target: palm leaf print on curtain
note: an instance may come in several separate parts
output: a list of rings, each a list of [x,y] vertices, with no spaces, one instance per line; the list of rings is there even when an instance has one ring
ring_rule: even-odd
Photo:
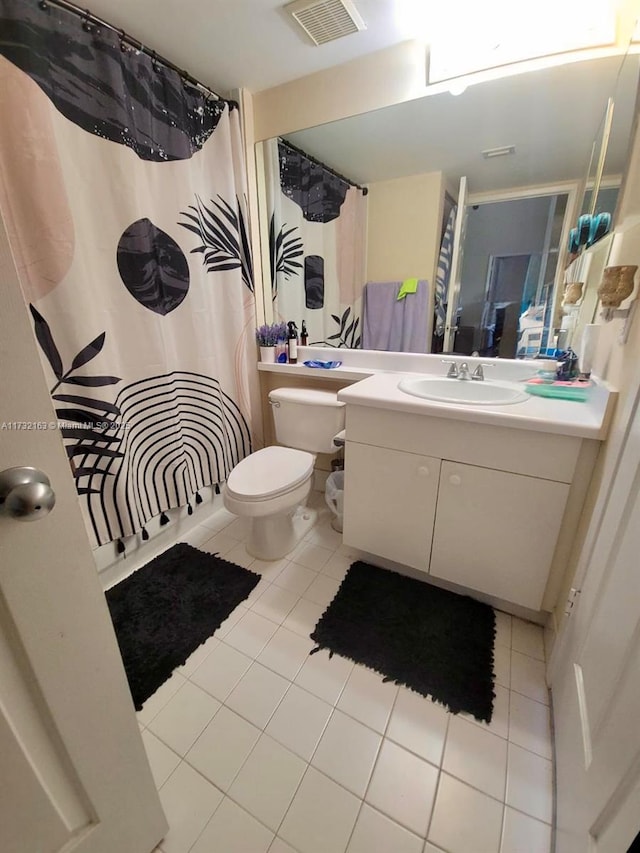
[[[365,264],[366,197],[362,191],[282,140],[270,140],[264,143],[271,266],[271,285],[275,316],[282,320],[305,321],[309,332],[309,342],[334,347],[360,347],[360,313]]]
[[[142,534],[152,519],[166,521],[170,510],[199,503],[204,487],[219,489],[236,463],[252,450],[252,433],[260,419],[254,344],[254,284],[247,225],[246,188],[237,104],[206,95],[145,54],[122,46],[117,32],[83,28],[81,18],[63,9],[15,0],[0,0],[0,110],[13,120],[0,124],[0,205],[27,302],[88,529],[95,545]]]

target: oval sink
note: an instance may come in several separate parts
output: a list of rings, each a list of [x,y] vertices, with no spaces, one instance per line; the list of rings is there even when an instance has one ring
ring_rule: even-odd
[[[420,378],[405,378],[399,382],[398,387],[401,391],[414,396],[433,401],[467,405],[504,405],[517,403],[528,399],[528,395],[518,388],[490,380],[478,381],[453,379],[442,377],[422,377]]]

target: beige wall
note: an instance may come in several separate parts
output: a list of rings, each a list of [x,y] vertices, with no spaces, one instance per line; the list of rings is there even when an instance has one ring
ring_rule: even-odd
[[[367,260],[366,280],[372,281],[403,280],[410,277],[426,278],[433,285],[439,245],[444,194],[443,176],[439,171],[369,184],[368,201]]]
[[[258,93],[254,94],[254,113],[256,141],[318,125],[421,97],[426,94],[426,46],[416,41],[407,41],[389,48]]]

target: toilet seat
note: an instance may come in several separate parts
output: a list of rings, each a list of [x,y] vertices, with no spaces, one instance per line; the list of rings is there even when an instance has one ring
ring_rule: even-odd
[[[255,452],[240,462],[232,471],[227,481],[226,491],[230,498],[240,501],[256,502],[278,497],[294,490],[311,477],[315,459],[313,454],[307,452],[285,447],[273,446]]]

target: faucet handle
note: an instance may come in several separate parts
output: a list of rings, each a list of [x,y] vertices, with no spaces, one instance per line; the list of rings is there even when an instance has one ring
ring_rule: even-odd
[[[483,368],[488,367],[493,367],[493,365],[489,363],[479,363],[475,369],[472,375],[472,379],[482,381],[484,380],[484,373]]]
[[[458,366],[456,361],[451,359],[441,359],[443,364],[449,364],[450,367],[447,373],[447,378],[458,378],[459,373],[458,372]]]

